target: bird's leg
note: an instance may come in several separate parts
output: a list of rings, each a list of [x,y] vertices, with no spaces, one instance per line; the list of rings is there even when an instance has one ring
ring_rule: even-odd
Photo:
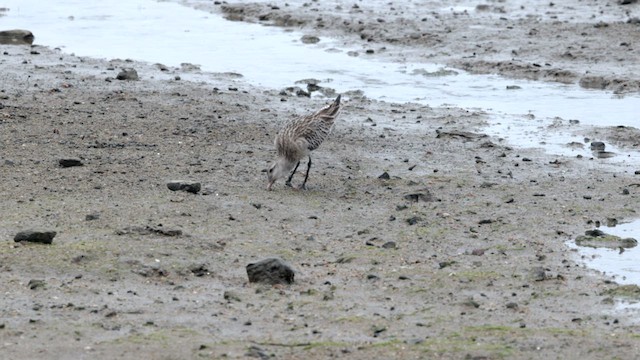
[[[303,182],[301,186],[300,187],[301,190],[305,190],[306,188],[306,184],[308,177],[311,165],[312,163],[310,155],[309,157],[308,164],[305,177]]]
[[[299,160],[295,167],[293,171],[290,175],[286,182],[285,181],[285,185],[290,187],[292,186],[291,182],[295,173],[296,172],[298,167],[300,163],[300,161]]]

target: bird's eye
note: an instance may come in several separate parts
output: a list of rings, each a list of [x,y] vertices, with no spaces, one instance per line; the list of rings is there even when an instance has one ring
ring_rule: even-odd
[[[272,173],[273,172],[273,168],[271,168],[267,171],[270,173]]]

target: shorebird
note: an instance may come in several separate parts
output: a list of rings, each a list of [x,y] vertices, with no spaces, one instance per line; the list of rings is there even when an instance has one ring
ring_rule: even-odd
[[[277,152],[277,158],[275,162],[268,170],[268,182],[267,191],[271,189],[276,180],[284,177],[291,172],[285,184],[290,187],[292,179],[302,159],[308,156],[308,161],[307,168],[304,180],[299,189],[305,189],[311,165],[311,159],[310,152],[318,148],[326,138],[330,132],[341,106],[340,102],[341,96],[339,95],[333,103],[312,114],[295,119],[287,123],[281,130],[276,137],[274,142]]]

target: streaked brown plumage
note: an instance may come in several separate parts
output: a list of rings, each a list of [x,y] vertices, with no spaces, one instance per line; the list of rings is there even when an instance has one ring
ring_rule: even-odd
[[[311,162],[310,151],[317,149],[330,133],[341,106],[340,102],[341,96],[339,95],[333,103],[320,110],[313,114],[295,119],[287,123],[278,134],[275,139],[275,145],[277,152],[277,161],[268,169],[268,185],[267,189],[270,190],[276,180],[285,177],[290,171],[291,174],[285,184],[291,187],[291,181],[302,159],[308,156],[308,164],[306,174],[303,182],[300,188],[304,189],[308,178]]]

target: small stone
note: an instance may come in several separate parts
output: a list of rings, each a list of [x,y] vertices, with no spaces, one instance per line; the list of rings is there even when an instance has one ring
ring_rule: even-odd
[[[506,304],[506,307],[509,309],[516,309],[518,308],[518,304],[514,302],[510,302]]]
[[[139,80],[139,78],[138,74],[136,70],[132,68],[125,68],[120,71],[116,77],[117,80]]]
[[[32,231],[22,231],[16,234],[14,238],[14,242],[19,242],[23,241],[47,244],[51,244],[53,240],[57,233],[54,231],[43,231],[45,232],[37,231]]]
[[[379,179],[384,180],[388,180],[390,179],[390,175],[386,171],[382,173],[378,178]]]
[[[34,36],[31,31],[25,30],[7,30],[5,31],[0,31],[0,44],[7,45],[32,45],[34,40]]]
[[[396,249],[397,247],[396,243],[393,241],[388,241],[382,245],[382,248],[389,249]]]
[[[531,271],[532,279],[535,281],[542,281],[546,280],[547,277],[545,269],[541,267],[534,267]]]
[[[425,189],[424,188],[421,192],[406,194],[403,199],[410,201],[411,202],[430,202],[434,201],[433,195],[431,194],[429,190]]]
[[[60,159],[59,161],[59,165],[64,168],[80,166],[83,166],[82,160],[73,158],[68,158],[66,159]]]
[[[301,39],[302,43],[307,44],[314,44],[320,42],[320,38],[316,36],[310,35],[303,35]]]
[[[247,274],[250,282],[264,283],[273,285],[280,284],[290,284],[294,282],[295,271],[281,259],[277,258],[268,258],[255,263],[248,264],[246,267]]]
[[[32,290],[36,290],[41,289],[45,287],[45,281],[43,280],[31,279],[33,280],[30,280],[27,286]]]
[[[418,222],[422,220],[420,217],[415,216],[406,220],[406,222],[410,225],[414,225],[418,223]]]
[[[591,142],[590,145],[590,149],[596,151],[604,151],[605,149],[605,143],[603,142],[597,141],[595,142]]]
[[[234,301],[235,302],[241,302],[241,298],[240,297],[236,292],[230,291],[225,291],[223,295],[224,299],[230,302]]]
[[[584,77],[580,79],[579,84],[581,87],[591,89],[597,89],[601,90],[606,89],[610,82],[603,77],[601,76],[584,76]]]
[[[198,193],[201,189],[201,184],[198,182],[189,182],[181,180],[175,180],[167,183],[168,190],[169,189],[173,191],[184,191],[189,192],[194,194]]]
[[[100,218],[100,214],[94,213],[92,214],[88,214],[85,216],[85,220],[87,221],[91,221],[96,220]]]

